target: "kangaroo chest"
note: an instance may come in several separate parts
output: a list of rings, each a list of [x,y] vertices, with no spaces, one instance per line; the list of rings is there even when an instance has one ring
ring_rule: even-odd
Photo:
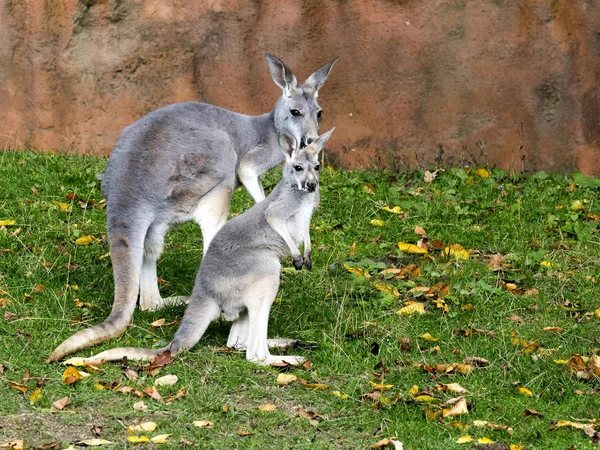
[[[297,245],[303,241],[309,229],[311,218],[316,205],[312,202],[306,201],[298,207],[297,211],[290,217],[286,223],[290,235]]]

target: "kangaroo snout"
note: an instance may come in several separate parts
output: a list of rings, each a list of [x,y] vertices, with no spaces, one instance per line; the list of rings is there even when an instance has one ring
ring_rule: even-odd
[[[306,183],[306,187],[309,192],[314,192],[317,186],[317,182],[315,181],[309,181]]]

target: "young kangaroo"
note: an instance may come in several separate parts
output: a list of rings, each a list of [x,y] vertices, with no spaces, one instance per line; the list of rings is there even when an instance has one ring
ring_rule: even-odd
[[[227,222],[216,235],[202,260],[188,307],[172,342],[163,349],[119,348],[106,351],[87,359],[111,361],[126,357],[130,359],[150,359],[168,348],[173,356],[195,345],[205,332],[210,323],[222,311],[226,319],[233,321],[227,345],[246,350],[246,358],[251,361],[267,364],[286,362],[290,364],[300,364],[305,360],[298,356],[277,356],[269,354],[267,334],[269,311],[278,291],[280,272],[280,258],[292,254],[295,269],[311,266],[311,251],[309,227],[312,214],[319,201],[319,169],[318,154],[331,135],[332,129],[304,148],[300,148],[294,137],[286,133],[280,134],[280,144],[285,157],[282,180],[265,200],[252,206],[249,210]],[[304,241],[304,257],[298,247]]]
[[[257,203],[265,199],[259,176],[283,160],[278,143],[278,133],[285,132],[293,136],[301,147],[311,143],[317,136],[322,111],[317,101],[318,93],[337,59],[313,73],[303,84],[299,84],[289,68],[277,57],[267,54],[266,58],[272,78],[283,91],[272,112],[259,116],[245,116],[211,105],[193,102],[178,103],[152,112],[124,129],[111,155],[102,185],[102,191],[107,201],[107,225],[115,287],[113,307],[109,317],[101,324],[79,331],[61,344],[46,361],[52,363],[71,353],[122,335],[131,321],[139,294],[139,302],[141,310],[156,310],[169,301],[178,302],[183,298],[161,299],[157,283],[156,263],[162,251],[165,234],[176,225],[193,219],[201,226],[205,255],[214,236],[227,220],[232,191],[242,183]]]

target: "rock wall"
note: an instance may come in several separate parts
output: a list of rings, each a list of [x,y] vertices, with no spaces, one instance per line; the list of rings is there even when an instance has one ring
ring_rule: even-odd
[[[474,160],[499,167],[532,170],[580,171],[600,176],[600,1],[596,0],[308,0],[228,0],[0,0],[0,146],[109,154],[122,128],[153,109],[178,101],[201,100],[248,114],[261,114],[271,109],[279,93],[268,72],[263,54],[268,51],[282,58],[301,80],[336,56],[341,56],[320,96],[326,127],[337,126],[327,157],[352,168],[377,164],[397,167],[468,163]]]

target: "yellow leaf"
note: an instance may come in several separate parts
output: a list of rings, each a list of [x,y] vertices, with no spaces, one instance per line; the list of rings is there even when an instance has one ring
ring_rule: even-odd
[[[170,435],[171,434],[160,434],[162,435],[157,435],[151,438],[150,441],[155,444],[160,444],[165,443]]]
[[[375,189],[374,186],[368,183],[364,183],[363,186],[363,191],[368,194],[373,194],[375,193]]]
[[[88,245],[97,240],[94,236],[90,235],[86,235],[78,238],[75,242],[76,245]]]
[[[427,395],[425,395],[415,396],[414,400],[421,403],[429,403],[433,402],[437,400],[435,397]]]
[[[297,376],[290,374],[281,373],[277,375],[277,380],[276,380],[278,385],[287,385],[297,380]]]
[[[426,249],[413,244],[402,242],[398,242],[397,244],[400,250],[400,251],[408,253],[419,254],[424,254],[428,253]]]
[[[419,389],[417,385],[413,385],[409,390],[408,393],[413,396],[417,393],[418,393]]]
[[[400,296],[400,295],[397,289],[392,286],[389,285],[384,283],[373,283],[373,286],[377,289],[381,291],[386,292],[387,294],[396,296],[396,297]]]
[[[76,443],[76,444],[80,445],[91,446],[99,446],[107,444],[112,444],[113,442],[107,440],[101,439],[91,439],[87,440],[83,440]]]
[[[53,205],[57,206],[60,210],[64,212],[68,212],[70,209],[69,205],[67,203],[56,201],[52,201]]]
[[[127,433],[132,434],[138,433],[141,432],[152,432],[157,428],[157,424],[154,422],[144,422],[144,423],[137,425],[130,425],[127,430]]]
[[[341,394],[340,391],[334,391],[333,390],[332,395],[342,399],[346,399],[350,397],[349,396],[348,394]]]
[[[600,318],[600,307],[598,310],[597,308],[594,312],[594,315],[599,318]]]
[[[464,249],[460,244],[453,244],[444,248],[442,253],[448,256],[452,256],[459,260],[467,260],[470,255],[469,251]]]
[[[63,383],[69,385],[75,384],[83,378],[83,376],[75,367],[71,366],[69,366],[65,371],[62,376]]]
[[[383,220],[375,219],[374,219],[370,221],[371,225],[379,227],[383,227],[385,224]]]
[[[150,327],[155,328],[156,328],[160,327],[164,325],[166,321],[165,318],[162,318],[150,323]]]
[[[345,270],[349,272],[354,274],[359,277],[363,277],[367,279],[371,278],[371,276],[369,272],[368,271],[358,267],[352,267],[346,264],[344,264],[344,266]]]
[[[10,226],[15,224],[15,221],[13,220],[0,220],[0,226]]]
[[[490,175],[489,171],[483,168],[480,168],[476,170],[475,175],[483,179],[488,178]]]
[[[495,442],[491,439],[486,437],[481,437],[483,438],[479,438],[477,442],[481,444],[490,444]]]
[[[22,440],[14,440],[16,441],[11,441],[1,444],[0,443],[0,448],[10,450],[23,450],[24,448],[24,441]]]
[[[33,391],[29,398],[30,404],[33,404],[31,405],[38,403],[41,399],[42,396],[41,389],[37,389]]]
[[[568,361],[563,359],[556,359],[552,361],[554,362],[554,363],[562,365],[566,365]]]
[[[459,444],[469,443],[473,441],[472,437],[469,435],[463,435],[465,436],[462,436],[455,442]]]
[[[403,212],[399,206],[395,206],[392,208],[386,206],[381,209],[394,214],[400,214]]]
[[[385,384],[387,385],[371,382],[373,381],[369,381],[370,385],[374,387],[375,389],[382,390],[386,389],[390,389],[394,386],[391,384]]]
[[[576,200],[571,204],[569,209],[572,211],[579,212],[585,210],[585,207],[580,200]]]
[[[84,366],[86,365],[85,358],[81,357],[73,357],[63,361],[64,366],[65,365],[76,366]]]
[[[521,387],[517,390],[522,394],[531,397],[533,396],[532,392],[527,388],[523,387]]]
[[[141,436],[137,436],[133,435],[135,436],[129,436],[127,437],[127,441],[134,443],[150,442],[150,440],[147,436],[143,435]]]
[[[540,265],[546,267],[551,268],[556,267],[556,265],[549,261],[543,260],[540,263]]]
[[[421,302],[415,302],[409,301],[411,302],[407,302],[405,306],[396,312],[397,315],[404,316],[411,315],[416,313],[423,314],[425,313],[424,306],[425,308],[425,304]]]
[[[193,421],[193,425],[200,428],[212,428],[214,425],[214,423],[210,421],[202,420],[198,420],[200,421]]]
[[[443,384],[443,383],[435,386],[436,390],[445,391],[449,391],[461,394],[466,393],[468,393],[468,391],[457,383],[453,383]]]
[[[548,332],[555,332],[559,333],[564,331],[564,329],[560,327],[555,326],[551,326],[549,327],[545,327],[544,326],[543,331]]]
[[[425,333],[425,334],[418,336],[423,339],[431,342],[435,342],[439,341],[439,338],[435,338],[429,333]]]
[[[9,380],[7,381],[10,387],[19,391],[23,393],[24,395],[28,390],[29,388],[26,386],[22,384],[12,381]]]
[[[460,397],[454,406],[450,409],[443,409],[443,417],[445,418],[459,415],[468,414],[468,410],[467,403],[465,397]]]
[[[269,412],[277,410],[277,406],[274,404],[265,404],[258,406],[258,408],[260,411]]]
[[[523,450],[524,448],[525,447],[514,444],[510,444],[510,446],[509,450]]]

